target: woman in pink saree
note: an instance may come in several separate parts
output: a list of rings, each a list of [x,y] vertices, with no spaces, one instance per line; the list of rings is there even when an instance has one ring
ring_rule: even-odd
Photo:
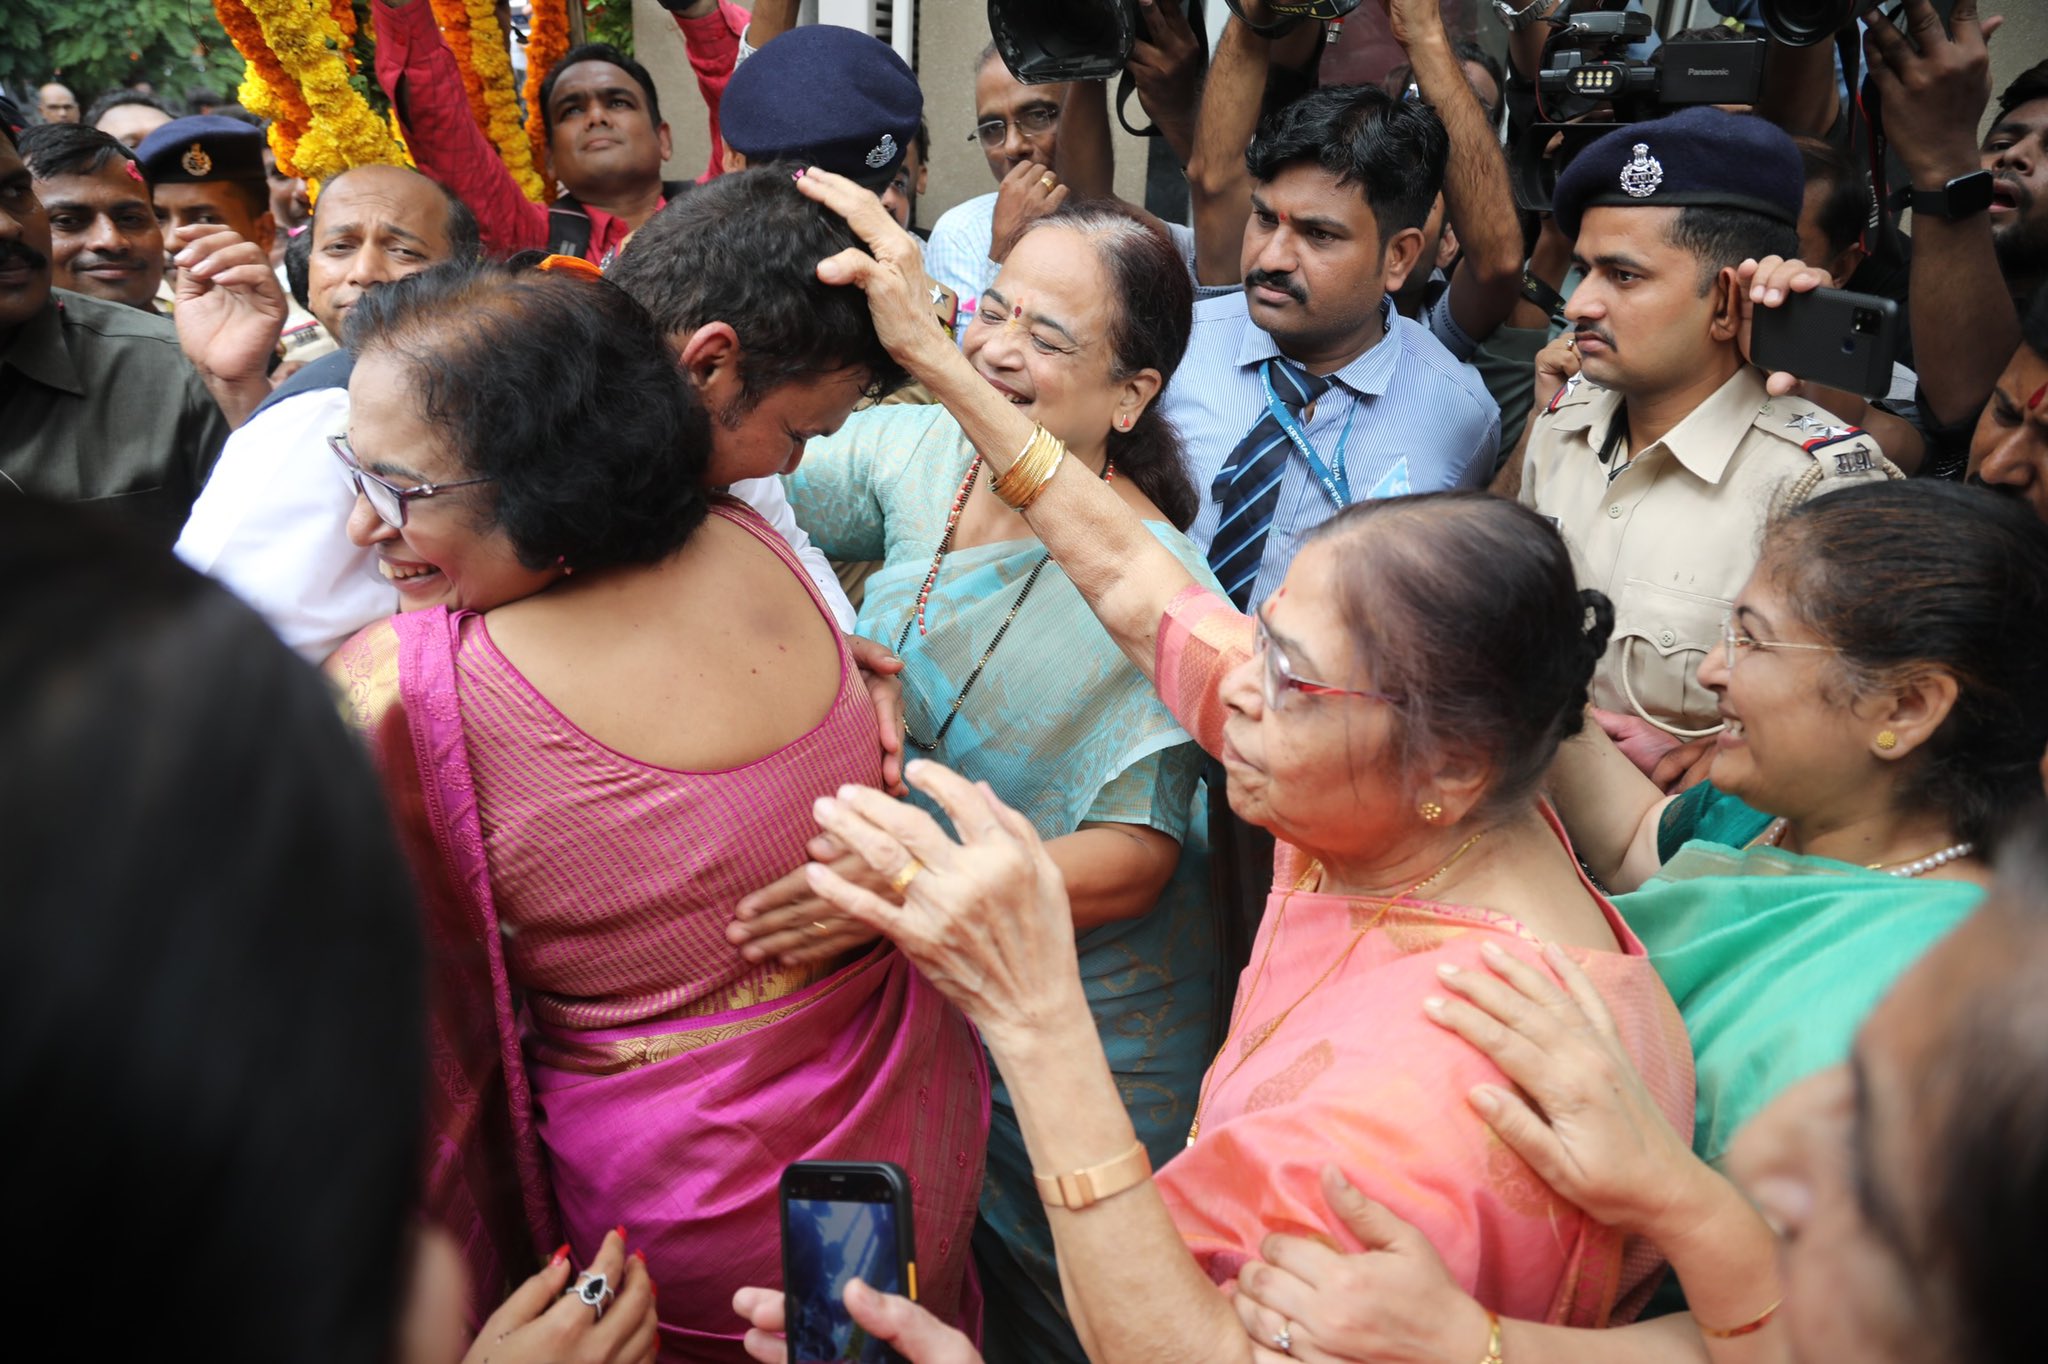
[[[372,739],[427,901],[438,970],[429,1209],[464,1240],[480,1302],[492,1301],[562,1240],[583,1264],[616,1225],[644,1258],[660,1296],[661,1359],[734,1361],[744,1356],[725,1306],[735,1286],[778,1274],[777,1180],[799,1159],[892,1159],[911,1174],[924,1295],[938,1313],[971,1326],[977,1309],[966,1267],[988,1117],[986,1063],[966,1021],[888,945],[799,969],[749,965],[724,939],[733,901],[802,859],[818,794],[882,779],[874,708],[846,645],[786,544],[748,508],[704,491],[709,435],[703,413],[641,308],[604,280],[480,265],[444,267],[367,294],[354,313],[350,430],[334,447],[360,495],[350,528],[413,609],[362,631],[329,664],[356,725]]]
[[[1096,1364],[1167,1360],[1229,1364],[1315,1345],[1302,1322],[1251,1337],[1225,1293],[1275,1231],[1357,1252],[1362,1238],[1326,1201],[1328,1170],[1421,1230],[1476,1301],[1470,1357],[1484,1360],[1498,1339],[1483,1311],[1595,1326],[1629,1317],[1653,1286],[1657,1256],[1558,1196],[1487,1126],[1486,1096],[1506,1083],[1492,1062],[1429,1021],[1443,979],[1506,952],[1532,960],[1554,943],[1598,985],[1626,1049],[1675,1129],[1690,1131],[1693,1081],[1687,1034],[1639,942],[1582,873],[1538,786],[1560,742],[1582,724],[1587,686],[1613,620],[1606,598],[1579,590],[1562,540],[1527,510],[1482,494],[1455,493],[1352,504],[1305,540],[1277,593],[1247,617],[1146,544],[1136,520],[1061,462],[1020,458],[1045,433],[914,321],[916,256],[890,224],[834,178],[809,172],[801,189],[843,211],[878,259],[843,270],[866,288],[884,343],[954,414],[979,451],[1021,487],[1013,503],[1190,734],[1225,764],[1231,808],[1280,840],[1276,877],[1223,1048],[1208,1070],[1187,1148],[1151,1177],[1086,1021],[1060,884],[1030,828],[983,791],[928,763],[906,774],[947,811],[957,839],[921,811],[851,784],[820,808],[820,823],[877,871],[909,887],[900,907],[815,866],[811,881],[828,899],[887,934],[974,1019],[1010,1087],[1052,1225],[1067,1305]]]

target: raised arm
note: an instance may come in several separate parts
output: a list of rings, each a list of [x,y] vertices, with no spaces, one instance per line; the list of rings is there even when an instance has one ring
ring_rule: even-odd
[[[996,474],[1007,470],[1031,442],[1036,426],[981,378],[935,323],[926,300],[929,290],[915,242],[888,215],[874,196],[840,177],[812,169],[798,182],[801,192],[841,213],[874,254],[850,248],[820,264],[818,274],[823,282],[864,288],[883,344],[946,407]],[[1150,680],[1154,675],[1157,630],[1162,614],[1173,597],[1197,580],[1102,480],[1089,476],[1076,461],[1064,461],[1026,513],[1027,522],[1070,578],[1118,646]]]
[[[1915,213],[1908,303],[1913,334],[1926,340],[1914,356],[1929,415],[1943,425],[1975,419],[2019,341],[2018,316],[1996,258],[1988,216],[1980,211],[1957,222]],[[1948,34],[1929,0],[1906,0],[1905,13],[1910,38],[1874,12],[1866,19],[1866,50],[1882,103],[1884,125],[1916,191],[1937,191],[1949,181],[1981,168],[1974,134],[1990,94],[1989,63],[1975,0],[1956,0]]]
[[[1141,105],[1184,168],[1192,156],[1196,116],[1202,85],[1201,52],[1182,6],[1198,0],[1139,0],[1139,12],[1146,34],[1135,41],[1128,67]]]
[[[1478,100],[1465,77],[1443,24],[1438,0],[1393,0],[1389,12],[1394,34],[1406,50],[1422,99],[1436,111],[1448,134],[1449,152],[1443,189],[1447,217],[1463,253],[1449,284],[1449,304],[1454,322],[1474,342],[1483,342],[1505,321],[1519,299],[1523,258],[1521,233],[1503,152]]]
[[[796,0],[761,0],[752,14],[727,0],[661,0],[672,11],[685,42],[686,54],[706,107],[710,163],[698,178],[700,183],[716,177],[724,166],[720,113],[724,91],[740,58],[743,33],[749,45],[756,48],[795,23]]]
[[[1307,61],[1320,37],[1320,25],[1306,24],[1277,41],[1260,37],[1233,15],[1216,48],[1204,86],[1192,150],[1186,168],[1197,247],[1197,281],[1208,286],[1240,283],[1243,233],[1250,210],[1251,183],[1244,152],[1258,127],[1269,68]],[[1247,12],[1265,18],[1258,0],[1247,0]]]
[[[1075,196],[1082,199],[1114,197],[1114,153],[1111,142],[1106,81],[1076,81],[1067,86],[1067,95],[1061,109],[1053,170]]]
[[[547,245],[547,209],[526,199],[495,149],[477,127],[465,97],[461,75],[436,26],[430,5],[421,0],[372,0],[376,75],[404,126],[410,150],[421,171],[460,197],[476,216],[486,249],[496,256]]]
[[[1613,894],[1636,889],[1662,865],[1657,850],[1659,822],[1670,801],[1589,717],[1583,732],[1561,745],[1548,777],[1549,794],[1580,858],[1597,880]]]

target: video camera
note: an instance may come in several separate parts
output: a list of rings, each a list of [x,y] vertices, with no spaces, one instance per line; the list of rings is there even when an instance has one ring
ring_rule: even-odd
[[[1673,40],[1663,43],[1655,63],[1631,60],[1625,50],[1651,34],[1651,16],[1635,11],[1593,11],[1550,20],[1556,30],[1545,44],[1536,83],[1537,119],[1525,129],[1509,156],[1511,178],[1520,208],[1548,213],[1557,173],[1577,152],[1614,127],[1649,119],[1691,104],[1755,104],[1762,90],[1765,43],[1763,39]],[[1553,154],[1550,144],[1563,140]]]

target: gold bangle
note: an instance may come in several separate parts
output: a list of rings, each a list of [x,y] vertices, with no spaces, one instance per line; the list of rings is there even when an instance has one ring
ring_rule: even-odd
[[[1783,1301],[1782,1296],[1756,1317],[1747,1322],[1731,1328],[1715,1328],[1697,1323],[1703,1336],[1710,1339],[1731,1339],[1743,1337],[1759,1331],[1772,1320]]]
[[[1112,1160],[1074,1172],[1053,1176],[1033,1173],[1042,1202],[1051,1207],[1081,1210],[1144,1182],[1152,1173],[1149,1157],[1142,1143],[1135,1141],[1130,1149]]]
[[[1486,1354],[1480,1364],[1504,1364],[1502,1350],[1502,1326],[1498,1314],[1490,1309],[1485,1309],[1489,1325],[1489,1340]]]
[[[1066,454],[1066,446],[1040,426],[1035,429],[1032,441],[1009,469],[994,481],[993,490],[1008,505],[1021,512],[1034,502],[1057,471]]]

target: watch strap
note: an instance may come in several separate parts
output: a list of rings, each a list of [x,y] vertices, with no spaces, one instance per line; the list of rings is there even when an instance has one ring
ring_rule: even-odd
[[[1909,185],[1900,187],[1892,196],[1893,212],[1911,208],[1915,213],[1950,221],[1961,221],[1987,209],[1991,203],[1992,177],[1989,171],[1980,170],[1950,179],[1938,189],[1916,189]]]
[[[1521,296],[1543,310],[1549,316],[1561,315],[1565,305],[1565,298],[1555,289],[1526,269],[1522,275]]]
[[[1033,1174],[1041,1199],[1047,1206],[1076,1210],[1083,1209],[1144,1182],[1152,1173],[1149,1155],[1141,1142],[1135,1142],[1126,1152],[1104,1163],[1060,1175]]]

